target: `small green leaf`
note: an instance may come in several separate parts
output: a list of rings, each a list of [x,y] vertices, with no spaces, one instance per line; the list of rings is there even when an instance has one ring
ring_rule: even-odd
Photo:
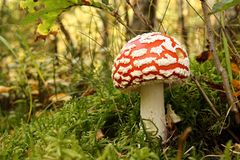
[[[37,30],[37,32],[41,35],[46,35],[50,32],[52,27],[53,27],[58,16],[61,12],[60,8],[59,10],[55,10],[54,12],[49,12],[43,15],[42,20],[42,22],[38,25]]]
[[[223,11],[229,8],[238,5],[236,4],[240,4],[240,0],[222,0],[219,2],[215,3],[212,9],[212,13],[214,13],[218,12]]]
[[[90,0],[40,0],[36,1],[32,0],[21,0],[20,3],[21,8],[25,9],[28,13],[26,17],[22,20],[20,24],[24,25],[29,23],[38,22],[37,31],[40,35],[48,35],[55,23],[59,15],[67,10],[72,6],[73,6],[80,5],[78,6],[84,5],[91,6],[105,10],[111,10],[110,6],[109,8],[108,6],[109,0],[103,0],[99,2],[98,1]]]
[[[46,35],[50,32],[52,27],[53,27],[58,16],[63,12],[70,6],[75,4],[78,1],[74,0],[44,0],[35,2],[32,0],[22,0],[21,2],[20,0],[20,5],[22,8],[27,10],[28,12],[27,16],[22,20],[20,24],[22,24],[22,25],[34,22],[41,22],[38,24],[37,31],[40,35]]]

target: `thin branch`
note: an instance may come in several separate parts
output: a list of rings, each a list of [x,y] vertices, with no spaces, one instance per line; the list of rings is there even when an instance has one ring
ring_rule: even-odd
[[[198,12],[191,4],[189,1],[190,0],[186,0],[186,1],[188,4],[194,11],[204,22],[205,20],[204,19]]]
[[[68,6],[70,7],[65,8],[65,10],[63,12],[69,9],[70,8],[77,6],[81,6],[83,5],[92,7],[100,9],[106,12],[112,16],[116,18],[115,19],[127,29],[129,30],[129,32],[135,36],[136,36],[136,33],[128,26],[127,26],[121,18],[117,11],[118,10],[116,10],[112,7],[109,5],[107,5],[103,3],[96,2],[90,3],[87,1],[82,1],[81,4],[77,4],[79,3]]]
[[[183,147],[186,140],[192,130],[191,127],[187,127],[189,128],[186,128],[182,134],[180,135],[178,143],[178,149],[177,153],[176,160],[182,160],[183,151]]]
[[[70,34],[65,27],[60,18],[59,16],[57,19],[57,21],[61,30],[65,37],[67,42],[69,43],[72,48],[73,46],[73,42],[71,38]]]
[[[139,22],[139,19],[142,23],[139,24],[142,26],[143,24],[143,29],[145,29],[153,31],[154,29],[154,24],[155,23],[151,22],[150,18],[152,19],[153,17],[147,18],[146,15],[148,13],[141,13],[143,12],[145,8],[141,8],[146,6],[143,6],[145,5],[147,5],[151,8],[149,9],[153,9],[152,6],[152,5],[156,5],[157,1],[155,1],[152,3],[147,2],[147,4],[144,0],[144,4],[142,7],[142,4],[140,7],[138,6],[137,7],[131,4],[129,0],[126,0],[127,4],[131,7],[134,13],[135,17],[134,16],[132,24],[135,24],[134,21]],[[140,27],[140,26],[136,26],[133,28],[139,27]],[[134,31],[138,33],[138,30]],[[156,15],[151,15],[154,16]],[[135,4],[137,5],[139,4]],[[140,32],[142,32],[141,30]]]
[[[125,24],[123,20],[121,19],[120,15],[116,12],[107,12],[110,14],[114,17],[115,17],[115,19],[127,29],[132,35],[136,36],[137,35],[129,26]]]
[[[167,7],[166,7],[164,12],[163,15],[161,22],[162,23],[163,22],[165,18],[170,5],[171,0],[168,0]]]
[[[205,99],[211,108],[215,115],[219,117],[220,115],[218,111],[217,111],[215,106],[211,101],[204,90],[203,89],[196,78],[195,77],[191,75],[191,78],[194,82]]]
[[[205,0],[200,0],[201,2],[203,12],[204,16],[205,25],[206,25],[207,36],[209,40],[210,50],[213,56],[213,58],[216,68],[218,72],[221,76],[223,83],[223,87],[225,91],[225,92],[228,102],[229,107],[231,107],[233,112],[239,113],[233,98],[232,93],[229,82],[228,76],[226,71],[222,66],[219,58],[216,51],[215,46],[215,41],[212,29],[212,27],[209,14],[210,13],[209,10],[208,6]]]

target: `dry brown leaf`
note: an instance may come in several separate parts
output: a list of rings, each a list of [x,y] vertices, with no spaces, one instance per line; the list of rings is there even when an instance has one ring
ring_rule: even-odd
[[[101,129],[99,129],[96,134],[96,139],[97,141],[101,140],[104,136],[104,135]]]
[[[31,94],[35,96],[39,95],[39,89],[38,88],[39,82],[33,79],[29,79],[27,82],[28,84],[31,88]]]
[[[240,75],[240,69],[238,65],[234,63],[231,63],[231,67],[233,72],[234,73],[238,75]]]
[[[90,4],[89,0],[82,0],[82,2],[81,3],[85,5],[90,5]]]
[[[234,151],[240,152],[240,144],[236,144],[238,143],[234,144]]]
[[[206,50],[202,52],[196,57],[196,61],[200,63],[202,63],[208,60],[212,59],[212,53],[208,50]]]
[[[35,96],[39,95],[39,91],[35,89],[36,90],[32,90],[31,93],[31,94]]]
[[[35,94],[36,93],[36,90],[38,93],[38,84],[39,86],[38,81],[31,79],[29,79],[28,82],[27,82],[30,87],[31,87],[32,91],[34,91],[35,93],[32,94]]]
[[[232,94],[234,97],[239,97],[240,95],[240,81],[235,79],[233,79],[232,82],[233,87],[237,89],[237,91]]]
[[[239,90],[240,90],[240,81],[235,79],[233,79],[232,82],[233,87]]]
[[[0,93],[9,93],[9,92],[12,88],[13,87],[0,86]]]
[[[62,101],[66,101],[65,102],[70,100],[70,99],[73,97],[65,93],[57,93],[59,94],[55,94],[50,97],[49,98],[50,101],[54,103]]]
[[[240,95],[240,91],[236,91],[238,92],[234,92],[232,95],[235,97],[239,97]]]

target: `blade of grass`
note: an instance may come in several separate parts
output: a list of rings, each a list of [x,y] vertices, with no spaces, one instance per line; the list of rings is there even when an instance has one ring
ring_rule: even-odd
[[[204,0],[199,0],[201,1],[202,9],[204,17],[206,29],[208,40],[209,38],[210,45],[210,49],[213,55],[213,59],[218,73],[221,75],[223,83],[223,85],[228,102],[229,107],[233,109],[231,110],[237,114],[238,114],[238,110],[236,104],[236,103],[232,95],[232,91],[230,85],[227,73],[225,69],[222,65],[218,56],[215,46],[215,40],[214,36],[211,22],[209,12],[210,14],[209,7],[206,1]]]
[[[10,45],[6,39],[0,35],[0,40],[8,49],[13,55],[16,59],[17,57],[17,56],[15,52]]]
[[[12,54],[14,57],[15,58],[16,58],[19,63],[20,64],[21,64],[18,59],[18,57],[16,53],[12,48],[10,44],[5,38],[0,35],[0,40],[8,49]],[[29,96],[29,103],[30,107],[29,105],[28,121],[30,120],[31,115],[33,107],[31,91],[30,89],[27,89]],[[24,70],[21,66],[20,69],[18,72],[19,76],[20,75],[22,74],[27,82],[27,80],[28,80]],[[28,86],[27,88],[29,88]]]
[[[232,74],[231,65],[230,56],[228,46],[229,46],[225,35],[223,31],[222,32],[223,40],[222,38],[223,42],[224,52],[225,53],[226,65],[227,70],[229,79],[230,81],[231,82],[233,78]]]
[[[228,46],[229,46],[227,40],[226,36],[223,30],[222,31],[222,35],[223,47],[225,55],[226,65],[227,70],[229,79],[230,83],[231,82],[233,78],[232,74],[231,65],[230,56]],[[224,15],[222,14],[221,14],[221,24],[223,29],[225,25],[224,19]]]

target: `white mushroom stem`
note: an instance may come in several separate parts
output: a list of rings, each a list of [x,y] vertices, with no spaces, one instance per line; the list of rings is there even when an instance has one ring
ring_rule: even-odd
[[[149,84],[141,86],[141,102],[140,111],[141,117],[143,120],[146,130],[146,131],[151,132],[157,132],[157,136],[161,137],[163,141],[166,141],[167,137],[166,121],[165,117],[164,98],[164,84],[162,83],[156,83],[154,84]]]

